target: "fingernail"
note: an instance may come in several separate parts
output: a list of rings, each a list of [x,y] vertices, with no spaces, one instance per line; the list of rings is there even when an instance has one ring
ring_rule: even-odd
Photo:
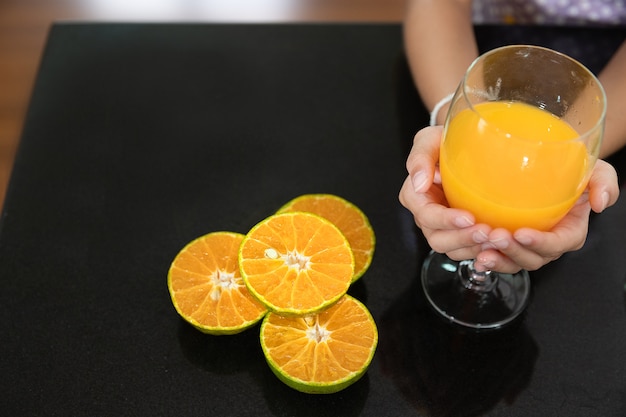
[[[528,245],[532,244],[533,241],[532,238],[526,235],[518,235],[520,236],[515,236],[515,240],[519,243],[524,246],[528,246]]]
[[[417,173],[413,175],[412,180],[413,187],[415,192],[421,192],[426,191],[422,189],[425,187],[428,178],[425,172],[423,171],[418,171]]]
[[[475,243],[485,243],[488,239],[488,235],[483,232],[482,230],[477,230],[479,231],[474,232],[472,236]]]
[[[485,251],[483,250],[497,249],[497,247],[491,242],[486,242],[481,245],[481,250]]]
[[[485,267],[481,262],[477,261],[474,264],[474,270],[477,272],[485,272],[488,268]]]
[[[609,193],[605,191],[606,192],[603,192],[601,196],[602,202],[602,210],[606,209],[608,207],[609,199]]]
[[[435,172],[433,180],[433,183],[437,184],[441,184],[442,183],[441,179],[441,175],[439,170],[438,168]]]
[[[495,266],[495,262],[486,258],[485,258],[480,257],[475,263],[475,269],[479,272],[485,272],[486,270],[490,270],[494,268]]]
[[[490,242],[495,248],[500,249],[506,249],[509,245],[509,244],[508,240],[504,239],[494,239],[496,240],[491,240]]]
[[[454,225],[460,228],[465,228],[473,225],[474,223],[468,217],[464,216],[459,216],[454,219]]]

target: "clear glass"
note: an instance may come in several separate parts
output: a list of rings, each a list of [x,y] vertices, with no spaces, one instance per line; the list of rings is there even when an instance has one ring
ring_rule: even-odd
[[[584,66],[566,55],[544,48],[525,45],[513,45],[492,50],[477,58],[467,71],[454,96],[446,120],[441,148],[440,167],[444,192],[450,206],[467,210],[474,214],[479,222],[514,231],[522,227],[549,230],[565,216],[585,189],[597,157],[603,134],[607,98],[597,78]],[[477,272],[473,260],[457,262],[433,251],[422,265],[422,283],[426,296],[436,311],[452,322],[475,329],[495,329],[513,321],[527,306],[531,286],[528,272],[523,270],[516,274],[504,274],[493,271]]]

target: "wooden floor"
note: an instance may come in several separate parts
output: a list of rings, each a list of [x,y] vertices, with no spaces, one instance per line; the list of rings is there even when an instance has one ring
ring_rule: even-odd
[[[365,21],[376,22],[399,22],[402,17],[405,0],[0,0],[0,208],[3,203],[33,84],[48,31],[52,22],[64,20],[96,21],[223,22]]]

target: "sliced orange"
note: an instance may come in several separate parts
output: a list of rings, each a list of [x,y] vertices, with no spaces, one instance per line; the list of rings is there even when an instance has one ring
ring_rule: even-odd
[[[355,382],[365,373],[373,357],[378,341],[378,335],[375,323],[370,313],[362,303],[347,294],[334,305],[318,314],[301,317],[286,317],[270,312],[262,322],[260,334],[261,346],[269,366],[279,379],[296,390],[308,393],[333,393],[343,389]]]
[[[244,282],[253,295],[271,310],[286,315],[300,315],[314,313],[334,303],[348,291],[354,271],[354,259],[349,243],[339,229],[329,221],[312,213],[293,212],[273,215],[253,227],[244,238],[239,253],[239,264]]]
[[[337,226],[348,240],[354,254],[355,262],[355,272],[353,282],[361,277],[369,267],[373,258],[375,246],[375,235],[372,227],[366,215],[354,204],[338,196],[330,194],[305,194],[290,201],[278,210],[278,213],[297,211],[310,212],[322,216]]]
[[[249,293],[240,274],[238,263],[238,250],[245,235],[229,232],[214,232],[193,240],[178,253],[172,263],[168,275],[168,286],[172,301],[178,313],[188,322],[201,331],[210,334],[234,334],[242,331],[258,322],[268,310]]]

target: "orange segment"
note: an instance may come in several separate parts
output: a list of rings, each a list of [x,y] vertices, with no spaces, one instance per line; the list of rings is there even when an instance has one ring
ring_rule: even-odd
[[[194,240],[184,247],[177,255],[171,265],[168,275],[168,286],[172,301],[177,311],[184,319],[203,332],[213,334],[231,334],[240,332],[258,322],[268,310],[252,296],[247,289],[240,274],[238,263],[238,249],[245,235],[229,232],[214,232]]]
[[[279,209],[278,213],[300,211],[313,213],[325,218],[338,227],[347,239],[353,251],[355,260],[355,272],[353,282],[362,276],[369,267],[373,257],[375,246],[375,234],[367,217],[357,206],[338,196],[330,194],[305,194],[292,200]]]
[[[286,317],[273,313],[268,313],[261,326],[261,345],[267,361],[272,370],[284,383],[300,391],[310,393],[333,393],[345,388],[359,379],[365,372],[373,357],[378,339],[377,329],[370,313],[363,304],[347,294],[334,305],[318,314],[301,317]]]
[[[270,216],[252,228],[243,240],[239,254],[239,264],[244,281],[250,291],[271,310],[289,315],[299,315],[317,312],[335,302],[347,292],[354,272],[354,259],[349,243],[336,226],[319,216],[309,213],[293,212]]]

